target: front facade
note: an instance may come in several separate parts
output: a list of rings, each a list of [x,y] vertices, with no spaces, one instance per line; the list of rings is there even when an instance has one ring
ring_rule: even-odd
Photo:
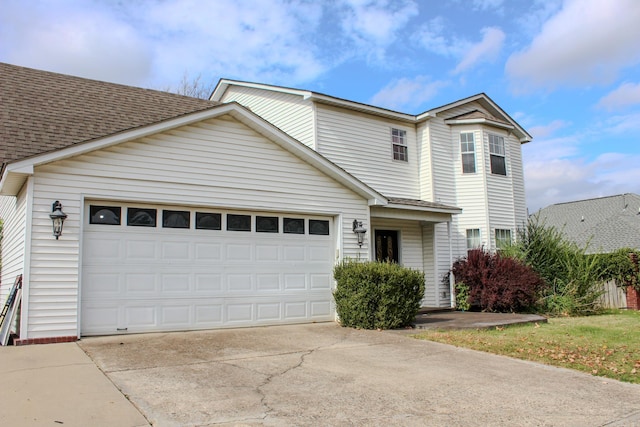
[[[332,268],[344,258],[392,260],[426,272],[425,306],[450,306],[451,293],[442,280],[454,258],[465,251],[467,238],[461,226],[480,229],[489,248],[491,227],[515,230],[520,213],[521,161],[513,130],[480,123],[461,123],[464,108],[452,107],[426,121],[390,111],[391,117],[322,103],[270,87],[259,88],[265,108],[232,97],[233,90],[225,91],[220,100],[210,102],[1,64],[2,108],[6,114],[1,135],[5,149],[0,187],[0,217],[3,221],[1,292],[3,301],[16,276],[23,275],[22,307],[16,327],[21,343],[76,339],[80,336],[278,324],[334,320]],[[432,137],[443,129],[469,130],[478,141],[498,132],[505,140],[507,174],[495,185],[481,190],[493,178],[483,173],[492,158],[478,146],[475,153],[476,171],[465,191],[451,181],[459,179],[446,141]],[[60,201],[67,216],[60,238],[52,236],[50,215],[53,201]],[[368,231],[361,246],[353,229],[353,220],[361,221]],[[484,194],[469,210],[462,203],[477,197]],[[283,98],[282,106],[268,97],[270,93]],[[40,100],[40,115],[30,113]]]
[[[372,206],[367,258],[381,260],[392,259],[406,266],[424,270],[428,286],[423,304],[434,307],[448,307],[451,303],[451,291],[448,284],[442,280],[450,268],[452,259],[465,256],[468,249],[482,247],[491,251],[515,237],[516,230],[525,223],[527,216],[525,201],[521,146],[532,138],[484,93],[415,116],[348,101],[313,92],[230,80],[221,80],[210,99],[217,101],[240,103],[315,150],[391,200],[408,207],[445,205],[458,207],[462,210],[448,220],[434,216],[434,211],[421,212]]]

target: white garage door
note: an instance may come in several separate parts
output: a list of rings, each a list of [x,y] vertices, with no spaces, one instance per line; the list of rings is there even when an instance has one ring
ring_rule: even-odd
[[[334,320],[331,290],[334,242],[332,218],[300,215],[170,208],[128,204],[107,204],[103,202],[87,204],[83,243],[83,260],[81,290],[81,335],[91,335],[214,328]]]

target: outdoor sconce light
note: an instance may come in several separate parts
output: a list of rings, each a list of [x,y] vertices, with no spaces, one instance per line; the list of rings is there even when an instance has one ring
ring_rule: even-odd
[[[364,240],[364,235],[366,234],[367,230],[363,226],[362,221],[358,221],[357,219],[354,219],[353,224],[353,231],[357,236],[357,241],[360,248],[363,244]]]
[[[59,201],[55,201],[52,206],[52,212],[50,215],[53,225],[53,233],[57,241],[62,232],[63,224],[67,216],[62,210],[62,206]]]

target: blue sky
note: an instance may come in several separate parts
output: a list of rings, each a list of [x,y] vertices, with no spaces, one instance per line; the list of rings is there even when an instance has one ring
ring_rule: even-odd
[[[25,66],[113,82],[160,89],[177,86],[185,76],[214,85],[221,77],[302,88],[409,113],[417,113],[484,91],[535,137],[523,147],[527,201],[530,213],[552,203],[640,191],[640,0],[425,0],[344,0],[326,1],[226,0],[48,1],[0,0],[0,61]]]

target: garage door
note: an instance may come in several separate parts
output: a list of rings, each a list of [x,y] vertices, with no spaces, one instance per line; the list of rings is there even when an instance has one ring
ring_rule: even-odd
[[[333,258],[335,243],[332,218],[276,213],[170,208],[157,206],[107,203],[87,203],[83,236],[83,258],[81,290],[81,334],[88,335],[184,330],[334,320],[331,290]]]

